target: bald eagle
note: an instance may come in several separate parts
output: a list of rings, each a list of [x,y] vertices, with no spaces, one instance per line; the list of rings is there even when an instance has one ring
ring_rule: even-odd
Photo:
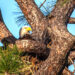
[[[23,26],[20,30],[20,38],[23,38],[27,35],[31,35],[32,33],[32,28],[30,26],[26,25],[27,26]]]

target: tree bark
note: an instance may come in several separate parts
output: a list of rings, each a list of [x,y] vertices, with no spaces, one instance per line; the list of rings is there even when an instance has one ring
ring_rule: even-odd
[[[17,47],[17,48],[23,52],[35,53],[39,54],[43,53],[41,54],[47,55],[47,49],[46,51],[47,48],[45,44],[38,42],[34,41],[36,40],[30,39],[20,39],[18,40],[13,37],[12,34],[11,34],[3,23],[4,22],[0,21],[0,39],[3,44],[4,42],[4,45],[8,44],[9,47],[12,48],[14,47],[14,43]]]
[[[46,48],[47,50],[47,48],[45,44],[39,42],[33,41],[35,40],[26,39],[22,39],[20,40],[21,39],[15,41],[15,46],[16,44],[17,48],[23,52],[27,52],[32,53],[41,54],[48,55],[47,52]],[[11,49],[12,47],[13,49],[14,45],[13,43],[9,43],[8,45]]]
[[[23,40],[22,43],[23,46],[23,43],[27,43],[21,48],[25,48],[24,49],[27,47],[28,48],[27,44],[28,44],[29,44],[29,46],[31,49],[33,51],[32,49],[35,48],[35,51],[38,52],[40,51],[41,53],[40,49],[41,50],[40,48],[41,47],[44,46],[45,48],[42,48],[42,49],[43,52],[43,49],[47,49],[46,48],[44,43],[47,37],[46,35],[48,30],[48,35],[50,36],[52,43],[50,47],[50,53],[47,59],[43,62],[41,66],[40,66],[38,71],[33,74],[36,75],[57,75],[61,72],[62,72],[63,65],[64,65],[66,60],[66,56],[68,52],[73,46],[75,42],[75,36],[73,36],[68,32],[66,23],[67,23],[68,18],[69,20],[69,16],[70,16],[72,11],[73,11],[75,4],[74,5],[75,1],[74,0],[70,0],[66,2],[66,3],[62,5],[63,1],[64,0],[58,0],[58,1],[54,9],[50,15],[49,16],[50,19],[48,19],[44,16],[43,15],[40,11],[35,4],[33,0],[16,0],[18,3],[24,14],[24,15],[27,19],[29,23],[32,27],[33,32],[32,37],[34,40],[35,38],[35,41],[40,41],[36,43],[39,43],[36,45],[34,41],[33,41],[34,45],[33,46],[31,41],[28,41],[28,43],[25,42]],[[16,41],[16,43],[18,46],[19,48],[20,46],[18,42],[22,42],[20,41]],[[39,46],[39,47],[38,47],[39,51],[37,51],[36,46]],[[42,46],[41,42],[42,43],[44,44]],[[41,46],[38,45],[40,45],[41,44]]]
[[[75,41],[75,37],[73,36],[67,31],[66,24],[65,24],[67,19],[70,15],[69,14],[67,18],[66,15],[68,14],[69,10],[73,8],[73,3],[72,5],[73,0],[69,0],[71,1],[63,5],[65,6],[61,7],[61,5],[62,1],[60,0],[57,4],[55,8],[51,14],[51,15],[55,17],[49,21],[50,23],[50,30],[49,28],[51,37],[52,40],[52,43],[49,57],[48,58],[43,64],[41,67],[41,69],[36,73],[34,74],[37,75],[57,75],[61,72],[60,71],[65,63],[66,58],[65,60],[68,51],[70,50],[70,47],[71,49]]]
[[[44,18],[44,16],[40,11],[36,5],[35,6],[34,0],[16,0],[18,3],[22,11],[27,19],[27,20],[32,27],[33,32],[32,35],[33,38],[38,41],[43,42],[45,41],[46,37],[47,28],[48,24],[48,20],[47,20],[45,16]]]
[[[67,2],[62,6],[61,4],[63,1],[62,0],[58,1],[58,2],[55,8],[51,14],[51,16],[52,16],[54,17],[50,19],[49,22],[49,27],[48,29],[51,37],[52,43],[49,57],[47,59],[42,65],[38,72],[33,75],[57,75],[62,68],[65,62],[65,58],[67,54],[67,53],[73,45],[75,41],[75,37],[70,34],[67,30],[66,23],[66,21],[70,15],[70,12],[68,15],[69,10],[72,9],[73,11],[73,0],[71,0]],[[38,27],[41,28],[42,28],[39,23],[39,26],[38,23],[37,21],[38,21],[41,23],[41,21],[39,21],[40,19],[38,16],[40,16],[42,15],[41,14],[34,3],[33,0],[17,0],[17,1],[20,6],[20,7],[25,15],[30,24],[34,27],[32,28],[35,28],[34,30],[32,31],[37,31],[35,29],[36,29],[33,25],[35,24],[36,26],[36,23]],[[42,19],[44,24],[42,24],[42,25],[46,26],[44,25],[48,26],[48,24],[45,23],[47,22],[44,22],[46,21],[48,22],[47,20],[46,20],[44,21],[44,20],[43,17],[40,18]],[[33,17],[36,19],[34,20],[32,16],[32,15],[36,17]],[[41,31],[44,32],[45,28]],[[37,32],[38,35],[40,32]],[[27,11],[27,15],[26,13]],[[34,12],[36,13],[33,13]],[[34,14],[36,15],[33,15]]]
[[[7,29],[6,28],[4,24],[2,24],[4,23],[0,21],[0,40],[1,40],[6,37],[11,36],[11,35]]]
[[[16,40],[9,31],[6,27],[2,21],[0,21],[0,41],[1,41],[5,38],[7,38],[6,40],[9,42],[15,43],[14,42],[14,40]],[[11,37],[9,38],[6,37]]]
[[[63,71],[62,75],[75,75],[73,73],[68,70],[68,68],[65,68]]]
[[[49,28],[50,32],[50,33],[52,41],[51,49],[50,54],[48,58],[43,64],[43,65],[40,70],[36,73],[34,74],[37,75],[57,75],[61,72],[60,71],[65,63],[66,57],[67,53],[73,45],[75,41],[75,37],[73,36],[67,31],[66,24],[65,24],[67,19],[70,15],[69,14],[67,18],[66,15],[68,14],[69,10],[73,8],[73,3],[72,5],[73,0],[72,0],[68,3],[64,4],[65,5],[61,7],[61,5],[62,1],[60,0],[57,4],[55,8],[51,14],[51,15],[55,17],[49,21],[50,23],[50,30]]]
[[[75,24],[75,18],[70,18],[69,21],[70,24]]]

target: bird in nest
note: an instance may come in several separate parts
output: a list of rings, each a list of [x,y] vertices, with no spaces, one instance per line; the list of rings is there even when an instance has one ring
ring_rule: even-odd
[[[20,29],[20,38],[25,38],[23,37],[30,36],[32,33],[32,28],[30,26],[26,25],[24,26]]]

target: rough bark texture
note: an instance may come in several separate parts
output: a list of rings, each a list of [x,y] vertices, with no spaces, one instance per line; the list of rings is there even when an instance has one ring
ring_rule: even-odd
[[[6,37],[11,36],[11,35],[8,31],[3,23],[3,22],[0,21],[0,40],[1,40]]]
[[[38,42],[35,41],[31,39],[18,39],[20,40],[15,39],[6,27],[2,21],[0,21],[0,38],[1,42],[4,42],[2,43],[7,44],[8,42],[8,46],[11,48],[13,48],[14,44],[16,45],[18,49],[24,52],[28,52],[40,54],[43,53],[41,54],[48,55],[46,53],[47,51],[46,50],[47,48],[45,44]]]
[[[69,71],[68,68],[66,68],[63,70],[63,74],[61,75],[75,75]]]
[[[16,0],[18,3],[23,12],[29,23],[32,27],[33,32],[32,37],[35,40],[31,41],[33,40],[16,40],[15,42],[18,47],[18,48],[22,48],[24,50],[26,49],[29,53],[29,51],[34,52],[35,49],[36,53],[40,53],[45,52],[46,49],[47,51],[46,45],[44,43],[47,37],[46,34],[50,36],[52,42],[51,43],[50,49],[50,53],[47,59],[43,62],[41,66],[40,66],[38,71],[33,74],[36,75],[57,75],[62,72],[63,65],[64,65],[66,60],[66,56],[68,52],[73,46],[75,42],[75,36],[73,36],[69,33],[67,29],[66,24],[69,20],[69,17],[75,6],[75,2],[74,0],[70,0],[66,1],[66,3],[62,0],[58,0],[58,1],[54,9],[51,14],[50,14],[48,18],[44,17],[43,15],[37,7],[34,2],[34,0]],[[5,32],[2,30],[1,32],[0,30],[1,34],[1,39],[5,38],[3,37],[7,37],[10,36],[5,34],[9,34],[8,31],[7,32],[5,28],[6,27],[2,28],[3,24],[2,22],[0,25],[1,25],[0,28],[4,29],[5,29],[6,32]],[[2,31],[3,33],[3,35],[7,35],[6,36],[2,36]],[[12,45],[11,43],[10,46]],[[62,4],[63,2],[64,4]],[[48,30],[48,34],[47,32]],[[37,42],[38,41],[40,42]]]
[[[15,39],[6,27],[2,21],[0,21],[0,41],[2,41],[2,39],[9,37],[11,37],[7,39],[8,42],[12,42],[13,43]]]
[[[45,40],[45,34],[47,30],[48,22],[47,20],[37,7],[34,2],[34,0],[16,0],[18,3],[23,12],[29,23],[32,27],[33,32],[32,37],[38,41],[40,41],[40,42]]]
[[[28,52],[40,54],[43,53],[41,54],[48,55],[46,53],[47,51],[46,50],[47,48],[45,44],[38,42],[35,41],[31,39],[18,39],[20,40],[15,39],[6,27],[3,23],[4,22],[0,21],[0,40],[5,44],[9,43],[8,44],[8,46],[11,48],[13,48],[14,44],[18,47],[17,48],[23,52]]]
[[[74,51],[70,52],[69,58],[70,57],[71,58],[75,58],[75,51]]]
[[[37,75],[57,75],[61,72],[59,72],[62,68],[65,63],[65,58],[67,54],[67,53],[73,45],[75,41],[75,37],[70,34],[67,30],[66,25],[66,20],[67,20],[70,15],[67,15],[69,11],[72,7],[73,9],[73,2],[72,4],[73,0],[71,0],[67,3],[66,3],[62,6],[61,7],[62,1],[61,0],[59,1],[58,2],[55,8],[51,14],[51,16],[55,17],[54,18],[50,20],[49,19],[50,27],[51,28],[47,28],[50,30],[50,33],[52,41],[51,49],[50,54],[48,58],[43,64],[41,67],[41,69],[36,73],[34,74]],[[69,16],[67,17],[65,16]]]
[[[39,54],[43,54],[47,55],[46,52],[47,54],[46,48],[47,50],[46,45],[42,44],[44,43],[37,42],[33,40],[28,39],[30,40],[26,39],[22,39],[20,40],[16,40],[15,42],[15,46],[16,44],[17,48],[23,52],[29,52]],[[14,44],[9,43],[11,44],[7,45],[11,48],[13,48]]]

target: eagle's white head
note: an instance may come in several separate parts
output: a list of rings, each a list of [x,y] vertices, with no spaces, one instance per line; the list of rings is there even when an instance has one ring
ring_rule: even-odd
[[[27,33],[28,35],[32,34],[32,28],[29,26],[23,26],[20,31],[20,38],[23,38]]]

